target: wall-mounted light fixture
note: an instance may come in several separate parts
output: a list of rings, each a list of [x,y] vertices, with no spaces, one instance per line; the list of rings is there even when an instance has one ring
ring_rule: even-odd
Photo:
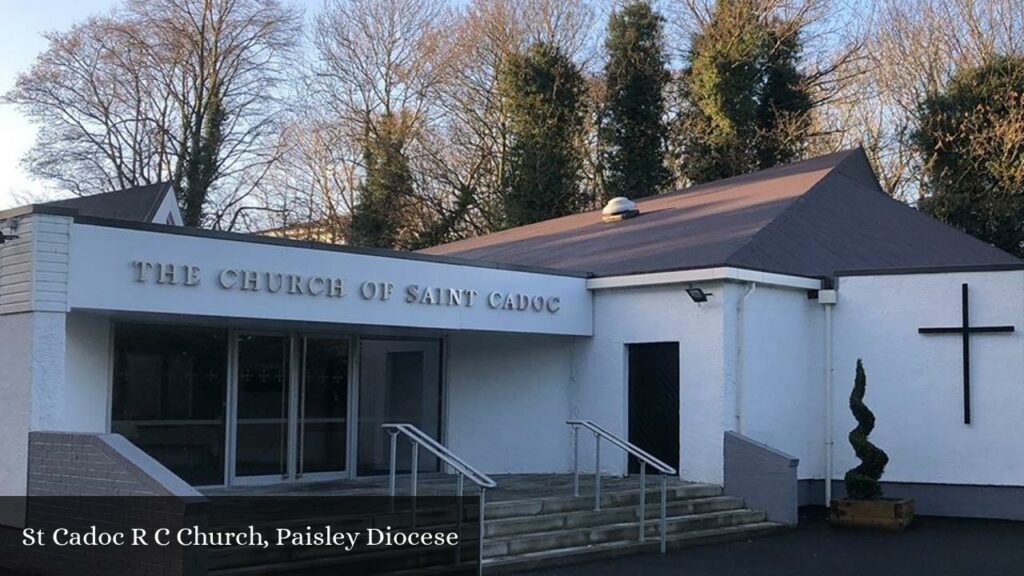
[[[712,296],[713,293],[704,291],[704,290],[698,287],[689,287],[685,289],[685,290],[689,297],[696,303],[703,303],[708,301],[708,297]]]
[[[6,242],[20,237],[14,234],[17,229],[17,219],[13,219],[2,222],[0,226],[0,246]],[[3,227],[7,227],[8,233],[4,234]]]

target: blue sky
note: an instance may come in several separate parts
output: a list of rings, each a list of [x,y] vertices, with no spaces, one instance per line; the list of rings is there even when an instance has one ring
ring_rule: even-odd
[[[0,94],[6,93],[13,87],[19,73],[28,70],[38,54],[47,48],[47,44],[42,35],[49,31],[69,29],[72,25],[93,15],[106,13],[121,5],[124,0],[0,0]],[[35,129],[12,105],[0,103],[0,210],[22,204],[26,198],[30,201],[55,196],[42,182],[34,180],[21,168],[20,161],[35,140]],[[283,0],[283,4],[301,7],[308,14],[322,5],[323,0]],[[455,0],[454,5],[462,4],[462,0]]]
[[[118,0],[0,0],[0,93],[5,93],[13,86],[19,72],[29,68],[38,53],[45,49],[46,43],[42,36],[45,31],[66,29],[76,22],[94,14],[106,12],[119,4]],[[16,206],[14,193],[42,194],[46,190],[42,184],[32,180],[19,166],[20,159],[34,141],[34,128],[9,104],[0,104],[0,209]]]

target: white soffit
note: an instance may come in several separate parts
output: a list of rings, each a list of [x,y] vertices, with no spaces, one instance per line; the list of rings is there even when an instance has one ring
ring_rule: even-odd
[[[823,287],[820,279],[798,276],[764,272],[732,267],[711,268],[619,276],[592,278],[587,280],[587,289],[594,290],[677,284],[698,282],[721,281],[754,282],[760,284],[807,290],[817,290]]]

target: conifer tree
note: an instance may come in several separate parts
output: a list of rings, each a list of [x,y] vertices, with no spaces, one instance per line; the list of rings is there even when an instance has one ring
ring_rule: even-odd
[[[997,57],[980,66],[965,68],[957,72],[943,91],[931,94],[920,103],[919,126],[911,138],[921,155],[924,177],[923,196],[917,204],[922,210],[974,236],[1020,257],[1024,255],[1024,154],[1024,57]]]
[[[801,49],[798,23],[783,20],[766,9],[766,3],[759,0],[718,0],[711,18],[693,38],[687,64],[681,78],[681,96],[684,106],[676,126],[682,176],[695,183],[720,179],[793,161],[803,154],[811,127],[810,116],[813,104],[806,77],[797,67]]]
[[[888,462],[888,457],[885,452],[870,442],[868,438],[875,425],[875,416],[863,402],[866,390],[866,376],[861,360],[857,359],[855,382],[849,401],[849,406],[858,424],[849,434],[849,440],[861,464],[849,470],[845,476],[845,485],[848,496],[854,500],[875,499],[882,497],[882,489],[879,481]]]
[[[508,167],[502,179],[501,199],[504,215],[504,227],[514,227],[573,213],[586,207],[588,198],[580,183],[582,164],[581,143],[584,112],[584,80],[576,65],[554,44],[541,42],[531,45],[525,52],[510,55],[499,72],[499,90],[508,113],[508,129],[512,141],[508,154]]]
[[[403,248],[403,229],[408,222],[405,216],[409,199],[413,198],[413,178],[404,149],[405,143],[399,122],[393,116],[383,116],[372,128],[368,125],[363,144],[363,153],[366,173],[359,190],[358,200],[352,210],[349,242],[353,245],[366,247]]]
[[[603,201],[618,196],[637,198],[658,194],[669,181],[669,173],[665,165],[667,126],[665,122],[665,92],[670,76],[667,70],[662,27],[663,20],[647,1],[637,1],[627,5],[610,17],[605,45],[609,57],[604,71],[606,92],[599,134],[604,155],[603,162],[606,173],[606,186]]]

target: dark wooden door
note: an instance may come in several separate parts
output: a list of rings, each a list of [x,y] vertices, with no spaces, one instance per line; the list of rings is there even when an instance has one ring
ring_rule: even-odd
[[[675,342],[628,344],[629,428],[629,441],[673,467],[678,467],[679,457],[679,344]],[[639,472],[639,462],[630,456],[629,472]]]

